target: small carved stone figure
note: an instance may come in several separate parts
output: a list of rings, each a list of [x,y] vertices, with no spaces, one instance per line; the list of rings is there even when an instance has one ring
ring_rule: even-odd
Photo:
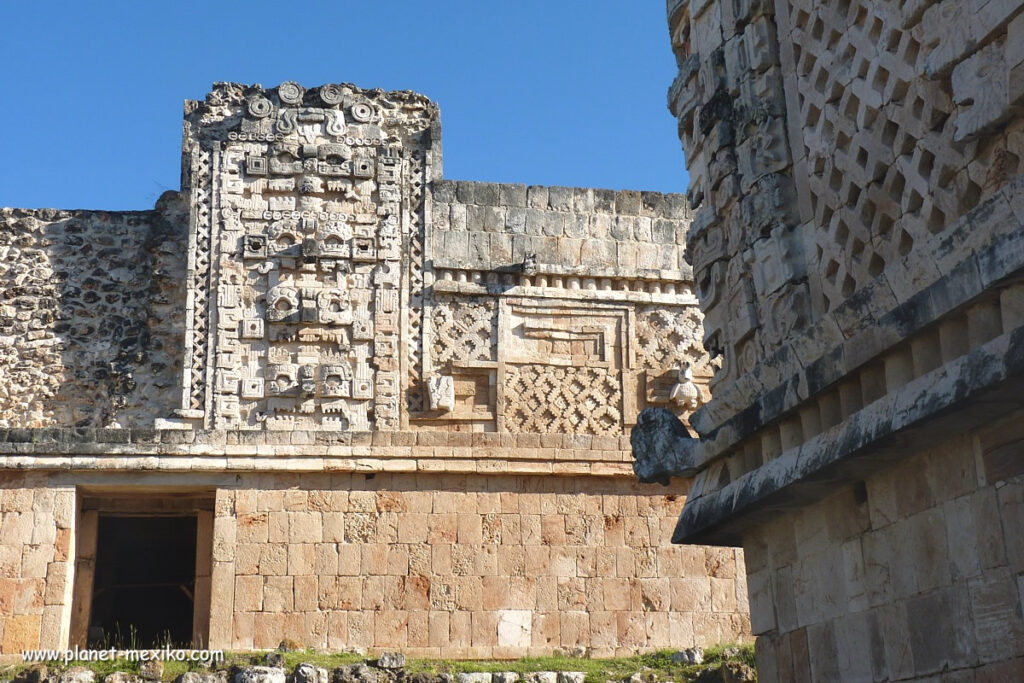
[[[442,375],[427,376],[427,384],[431,411],[439,411],[449,412],[454,410],[455,398],[453,377]]]
[[[693,374],[690,362],[684,362],[679,368],[677,372],[677,381],[671,390],[670,396],[670,400],[682,409],[694,411],[703,403],[703,399],[700,389],[693,381]]]

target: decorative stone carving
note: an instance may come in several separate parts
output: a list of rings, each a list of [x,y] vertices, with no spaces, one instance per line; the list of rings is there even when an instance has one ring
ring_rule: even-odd
[[[188,372],[193,381],[188,406],[195,409],[213,408],[204,419],[210,426],[279,429],[324,427],[398,429],[403,382],[399,370],[403,335],[410,334],[401,322],[402,283],[421,262],[403,262],[404,245],[422,225],[413,226],[411,213],[420,210],[415,202],[402,205],[412,186],[423,187],[424,166],[411,167],[405,159],[422,154],[431,142],[425,132],[436,117],[436,107],[420,96],[403,93],[360,93],[348,86],[326,85],[317,90],[318,101],[309,106],[304,88],[288,81],[273,91],[226,85],[196,111],[186,121],[192,159],[211,159],[208,176],[193,168],[192,181],[199,219],[194,228],[194,244],[216,246],[197,252],[198,267],[213,271],[193,281],[192,348]],[[211,346],[206,340],[205,322],[211,303],[219,307],[218,330]],[[203,222],[212,206],[233,208],[219,222]],[[395,114],[382,122],[377,112],[383,101]],[[246,381],[223,380],[240,369]],[[218,296],[211,302],[206,288],[217,287]],[[203,379],[212,372],[220,377],[208,385]],[[418,345],[418,339],[406,337],[408,346]]]
[[[451,376],[441,375],[427,376],[428,395],[429,395],[430,410],[448,412],[454,410],[455,404],[454,379]]]
[[[289,81],[281,84],[278,88],[278,94],[282,102],[289,105],[301,105],[305,90],[297,83]]]
[[[702,319],[698,310],[694,307],[638,306],[636,336],[638,368],[660,370],[679,366],[685,363],[698,370],[701,374],[710,375],[711,371],[707,361],[707,355],[701,346]]]
[[[496,360],[495,349],[497,341],[497,323],[496,308],[492,300],[477,298],[465,300],[446,298],[438,301],[433,310],[433,325],[434,335],[432,353],[435,365],[441,367],[453,362],[486,361]]]
[[[606,369],[585,367],[562,367],[542,365],[524,365],[507,368],[504,391],[508,401],[506,413],[510,431],[585,434],[620,434],[623,426],[621,407],[622,395],[618,376]]]
[[[680,408],[692,412],[705,402],[700,388],[694,382],[694,375],[689,363],[684,363],[677,371],[677,381],[670,393],[670,400]]]
[[[319,95],[322,101],[329,106],[333,106],[342,103],[344,96],[344,92],[341,87],[335,84],[326,84],[319,89]]]

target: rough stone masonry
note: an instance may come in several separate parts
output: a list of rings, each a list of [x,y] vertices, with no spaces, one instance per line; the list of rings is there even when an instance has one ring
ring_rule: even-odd
[[[1021,428],[1024,346],[1024,4],[1018,0],[816,1],[804,0],[668,0],[669,26],[680,72],[668,92],[693,182],[688,194],[695,215],[686,241],[704,321],[704,346],[722,362],[711,383],[715,398],[691,416],[699,443],[662,412],[646,413],[634,434],[645,471],[664,479],[670,471],[695,476],[673,537],[676,542],[743,544],[760,680],[1024,680],[1024,432]]]
[[[706,399],[711,366],[700,344],[702,319],[682,254],[691,219],[684,196],[443,180],[438,108],[422,95],[330,84],[310,89],[288,82],[273,89],[220,82],[204,100],[186,102],[181,192],[165,194],[152,212],[1,209],[0,238],[0,650],[83,645],[109,635],[110,586],[99,578],[122,549],[102,531],[112,517],[194,519],[195,572],[183,584],[192,600],[190,633],[195,644],[235,649],[275,647],[286,638],[314,648],[394,648],[422,656],[501,657],[577,650],[606,655],[737,640],[750,630],[741,550],[669,545],[669,535],[686,495],[633,481],[627,435],[642,408],[662,405],[683,419]]]

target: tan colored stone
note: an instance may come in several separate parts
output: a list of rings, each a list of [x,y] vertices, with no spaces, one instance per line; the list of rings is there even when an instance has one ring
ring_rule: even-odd
[[[270,576],[265,579],[263,609],[268,612],[291,612],[294,608],[294,578],[289,576]]]
[[[236,612],[257,612],[263,610],[264,586],[264,579],[260,576],[239,576],[235,578],[234,608]]]
[[[15,653],[37,648],[39,644],[41,623],[41,614],[8,615],[4,623],[2,648],[5,653]]]

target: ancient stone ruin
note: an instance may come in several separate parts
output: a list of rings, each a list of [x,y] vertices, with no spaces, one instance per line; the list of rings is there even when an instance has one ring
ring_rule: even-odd
[[[739,640],[749,631],[741,550],[669,545],[669,534],[686,494],[634,482],[627,434],[641,409],[660,405],[683,419],[706,399],[711,366],[700,344],[701,316],[682,254],[691,221],[684,197],[641,192],[489,184],[442,179],[439,109],[422,95],[330,84],[308,90],[293,82],[270,88],[221,83],[202,101],[186,103],[181,193],[167,193],[152,212],[0,209],[0,650],[111,643],[134,627],[138,637],[232,649],[273,648],[285,639],[318,648],[391,648],[421,656],[506,657],[562,651],[609,655]]]
[[[640,470],[651,480],[696,474],[673,540],[743,546],[760,680],[1024,680],[1024,478],[1021,398],[1024,345],[1024,4],[1017,0],[866,2],[668,0],[669,24],[680,73],[668,93],[691,172],[690,204],[696,211],[686,242],[704,320],[705,346],[722,362],[710,385],[715,398],[691,416],[700,443],[664,412],[648,411],[634,433]]]

